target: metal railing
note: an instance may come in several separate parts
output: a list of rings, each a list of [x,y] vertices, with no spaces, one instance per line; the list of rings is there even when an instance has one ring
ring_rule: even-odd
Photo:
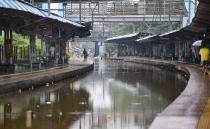
[[[25,47],[23,47],[13,46],[12,51],[12,57],[13,63],[19,64],[20,63],[30,63],[30,50],[29,46]],[[4,46],[0,46],[0,64],[2,64],[4,60],[5,54],[5,50]],[[37,48],[35,52],[36,56],[36,61],[39,62],[41,58],[41,50],[38,49]]]

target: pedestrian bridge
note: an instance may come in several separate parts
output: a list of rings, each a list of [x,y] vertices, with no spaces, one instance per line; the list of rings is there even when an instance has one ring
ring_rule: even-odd
[[[91,21],[93,20],[95,22],[145,22],[143,21],[149,22],[153,22],[160,21],[164,22],[173,21],[178,22],[183,20],[183,15],[94,15],[94,17],[90,16],[82,16],[82,21]],[[67,17],[67,18],[74,21],[78,21],[79,19],[79,17],[77,16],[71,16]]]

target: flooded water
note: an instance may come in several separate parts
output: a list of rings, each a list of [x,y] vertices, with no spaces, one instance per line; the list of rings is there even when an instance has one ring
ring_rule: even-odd
[[[0,97],[0,129],[147,129],[156,115],[160,112],[177,97],[184,88],[186,84],[185,80],[178,75],[152,66],[129,64],[130,63],[101,61],[95,64],[95,71],[79,79],[69,79],[53,84],[49,83],[49,87],[44,86],[38,89],[31,91],[4,96]]]

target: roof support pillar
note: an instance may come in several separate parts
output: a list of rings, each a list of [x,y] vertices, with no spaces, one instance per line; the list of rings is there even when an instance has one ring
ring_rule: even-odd
[[[50,44],[50,48],[51,58],[50,56],[51,60],[52,62],[53,60],[54,64],[52,64],[57,66],[59,62],[60,56],[60,40],[58,39],[52,39],[52,40]]]
[[[50,55],[50,41],[46,39],[45,40],[45,47],[46,51],[45,55],[48,59]]]
[[[7,64],[12,64],[13,63],[12,60],[12,52],[13,54],[12,47],[12,30],[8,29],[5,29],[4,32],[4,50],[5,48],[4,55],[4,63]]]
[[[66,55],[66,42],[60,42],[60,55],[59,64],[63,64],[66,63],[66,58],[67,60]]]
[[[30,63],[31,69],[34,62],[35,64],[36,60],[36,52],[35,54],[36,49],[35,42],[36,40],[35,35],[30,35]]]
[[[99,56],[99,42],[95,42],[95,50],[94,55],[95,57]]]
[[[118,43],[117,45],[117,57],[119,57],[120,53],[120,47]]]

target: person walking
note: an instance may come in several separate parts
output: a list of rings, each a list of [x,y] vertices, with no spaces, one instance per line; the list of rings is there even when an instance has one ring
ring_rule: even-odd
[[[88,55],[88,54],[86,50],[86,49],[83,50],[84,59],[86,62]]]
[[[201,62],[203,69],[202,67],[202,71],[205,73],[203,74],[206,74],[208,66],[209,56],[210,52],[209,48],[208,48],[206,43],[204,42],[202,42],[201,48],[199,52],[199,53],[201,57]]]

